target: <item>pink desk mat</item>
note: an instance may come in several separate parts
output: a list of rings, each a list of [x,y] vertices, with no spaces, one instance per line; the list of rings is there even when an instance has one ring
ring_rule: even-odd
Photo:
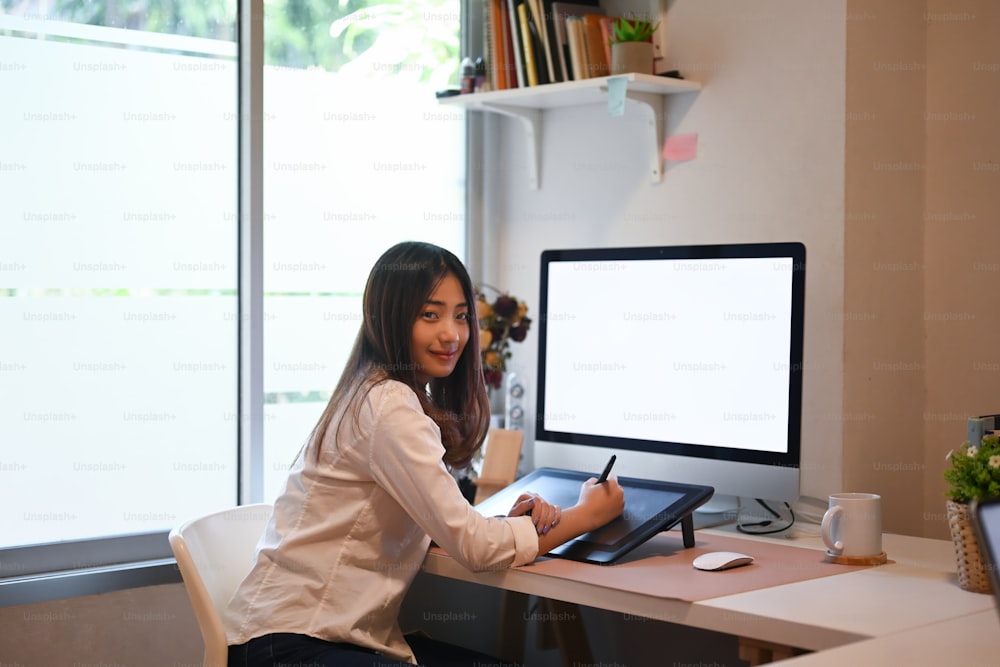
[[[521,568],[549,576],[585,582],[606,588],[646,594],[655,597],[694,602],[791,583],[851,572],[867,566],[844,565],[827,562],[823,551],[785,545],[777,541],[772,543],[696,533],[695,547],[684,549],[680,532],[665,532],[657,535],[611,565],[596,565],[556,558],[542,558]],[[694,568],[692,562],[698,555],[713,551],[733,551],[753,556],[755,560],[749,565],[722,571],[702,571]]]

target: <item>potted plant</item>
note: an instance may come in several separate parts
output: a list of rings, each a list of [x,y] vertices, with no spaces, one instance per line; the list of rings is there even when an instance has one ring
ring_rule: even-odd
[[[625,18],[619,17],[612,23],[611,50],[611,75],[633,72],[648,74],[653,74],[654,52],[652,36],[659,27],[659,22],[654,23],[648,20],[633,18]]]
[[[990,582],[970,520],[969,503],[974,500],[1000,496],[1000,437],[988,434],[977,446],[967,441],[956,451],[948,452],[947,459],[951,465],[943,472],[949,487],[945,494],[947,498],[947,513],[950,533],[955,546],[958,568],[959,586],[966,590],[985,593],[991,592]]]

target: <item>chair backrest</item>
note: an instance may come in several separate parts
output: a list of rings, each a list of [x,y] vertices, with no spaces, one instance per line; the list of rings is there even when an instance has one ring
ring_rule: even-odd
[[[478,504],[497,492],[515,481],[520,458],[524,435],[523,431],[508,429],[493,429],[489,433],[484,446],[483,460],[480,475],[473,481],[477,488],[473,504]]]
[[[222,613],[239,584],[251,569],[258,542],[271,515],[272,507],[268,504],[254,504],[236,507],[191,520],[170,530],[169,540],[197,619],[205,643],[204,666],[209,667],[226,667],[228,659],[227,641],[222,619]]]

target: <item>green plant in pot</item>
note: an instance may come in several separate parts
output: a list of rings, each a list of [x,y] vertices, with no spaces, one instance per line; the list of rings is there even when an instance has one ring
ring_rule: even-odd
[[[955,546],[958,568],[959,586],[966,590],[985,593],[991,592],[991,586],[971,524],[969,506],[972,501],[992,497],[1000,496],[1000,437],[988,435],[977,445],[966,441],[959,449],[949,452],[947,456],[950,466],[943,473],[949,487],[945,494],[947,498],[947,514],[950,533]]]
[[[659,27],[661,23],[642,19],[621,17],[616,19],[612,25],[612,35],[610,39],[612,60],[611,65],[611,75],[633,72],[648,74],[653,74],[654,50],[652,40],[653,35]]]

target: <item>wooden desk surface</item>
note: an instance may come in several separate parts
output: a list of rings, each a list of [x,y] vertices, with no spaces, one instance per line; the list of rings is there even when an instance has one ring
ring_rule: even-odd
[[[691,619],[697,626],[812,650],[822,650],[854,641],[881,636],[993,609],[992,596],[963,591],[957,584],[954,548],[950,541],[886,534],[883,539],[885,551],[894,563],[827,578],[800,582],[738,595],[711,599],[693,605]],[[807,527],[793,541],[802,546],[824,550],[821,538]],[[726,623],[719,623],[717,612],[723,612]]]
[[[924,626],[790,659],[780,664],[792,667],[842,667],[846,665],[906,665],[911,667],[926,665],[975,665],[983,667],[1000,665],[1000,619],[994,609],[942,621],[930,626]]]
[[[813,651],[821,650],[986,612],[996,614],[992,596],[961,591],[956,582],[954,554],[951,542],[886,534],[883,542],[892,564],[692,602],[639,592],[610,588],[594,583],[606,566],[580,564],[582,574],[576,578],[554,577],[525,568],[477,573],[470,572],[443,553],[429,553],[423,568],[428,573],[503,589],[765,641]],[[806,525],[797,529],[792,539],[784,541],[795,546],[824,551],[815,526]],[[743,536],[730,529],[707,529],[704,533],[737,536],[748,541],[747,551],[752,551],[752,541],[777,538]]]

